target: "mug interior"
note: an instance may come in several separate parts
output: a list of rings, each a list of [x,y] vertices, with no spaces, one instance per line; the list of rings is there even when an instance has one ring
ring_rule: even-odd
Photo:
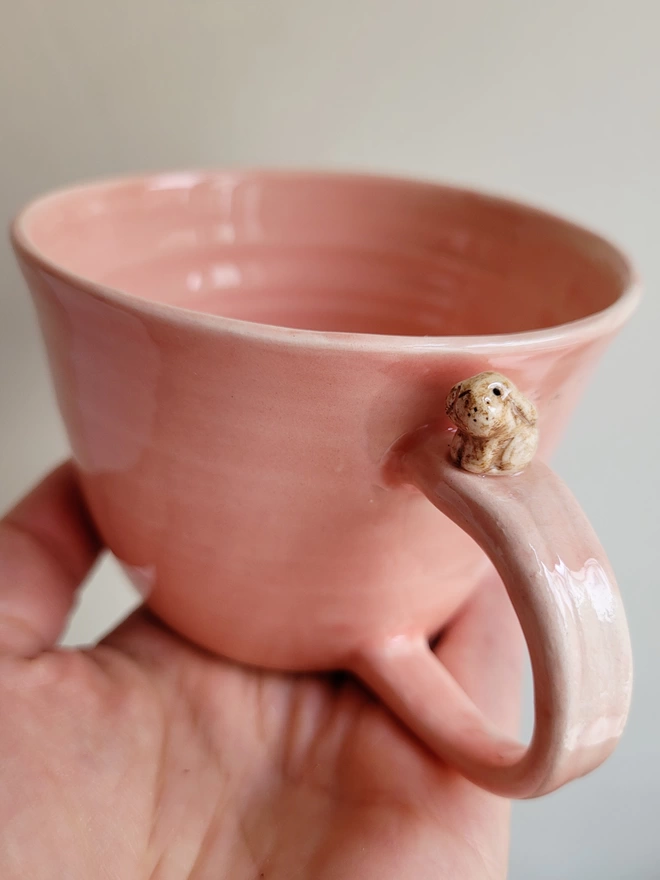
[[[290,173],[211,172],[162,175],[81,186],[46,197],[33,204],[20,218],[20,235],[47,263],[91,281],[146,300],[233,319],[306,330],[409,336],[460,336],[508,334],[545,329],[595,315],[613,305],[631,284],[629,265],[615,248],[600,237],[551,215],[508,201],[439,185],[358,175]]]

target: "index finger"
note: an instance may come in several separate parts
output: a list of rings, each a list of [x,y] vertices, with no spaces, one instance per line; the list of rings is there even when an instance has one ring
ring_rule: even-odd
[[[0,653],[33,656],[53,646],[63,631],[75,600],[76,591],[96,560],[101,545],[87,512],[73,466],[70,462],[56,469],[39,484],[0,521]]]

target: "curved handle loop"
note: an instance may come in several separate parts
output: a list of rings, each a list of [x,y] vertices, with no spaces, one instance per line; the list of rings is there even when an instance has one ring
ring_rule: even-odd
[[[418,436],[402,458],[403,478],[420,489],[434,505],[467,532],[488,554],[504,583],[522,627],[531,658],[535,692],[535,728],[529,747],[504,736],[485,718],[429,648],[425,640],[396,639],[361,656],[356,672],[437,755],[451,763],[474,783],[502,796],[524,798],[542,795],[594,769],[611,753],[623,730],[630,703],[632,679],[632,659],[626,621],[615,579],[600,543],[574,496],[550,468],[535,459],[524,472],[514,476],[482,477],[462,470],[449,460],[445,438],[430,434]]]

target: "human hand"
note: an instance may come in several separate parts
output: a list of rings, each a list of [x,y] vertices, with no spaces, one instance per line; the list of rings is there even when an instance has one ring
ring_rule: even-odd
[[[92,649],[56,649],[79,586],[100,550],[69,464],[49,476],[0,524],[0,876],[5,880],[87,880],[91,877],[127,880],[391,880],[487,880],[506,877],[509,803],[480,790],[432,756],[348,675],[286,675],[246,668],[201,651],[162,625],[145,610],[139,610]],[[472,601],[442,635],[436,652],[482,710],[504,729],[514,733],[518,716],[521,636],[504,590],[494,577],[483,583]]]

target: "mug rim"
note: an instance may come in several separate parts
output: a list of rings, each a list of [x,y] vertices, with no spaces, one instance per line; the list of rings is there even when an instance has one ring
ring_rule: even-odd
[[[182,169],[94,178],[49,190],[27,202],[16,215],[10,225],[10,241],[18,256],[54,277],[108,303],[140,312],[174,325],[185,325],[201,331],[221,331],[234,336],[287,346],[303,346],[333,350],[389,352],[402,350],[422,352],[432,350],[491,353],[514,349],[528,351],[560,346],[613,333],[623,325],[635,310],[641,296],[641,281],[630,257],[618,244],[587,226],[525,201],[494,194],[485,190],[416,177],[368,172],[227,167]],[[420,187],[475,199],[485,204],[507,208],[548,222],[597,241],[617,258],[622,268],[622,290],[614,302],[604,308],[578,319],[539,329],[490,334],[407,336],[292,328],[201,312],[182,306],[150,300],[93,280],[63,266],[43,253],[27,233],[28,220],[48,205],[74,194],[101,189],[111,190],[130,185],[157,185],[166,181],[180,180],[190,185],[218,175],[236,181],[262,179],[330,181]]]

